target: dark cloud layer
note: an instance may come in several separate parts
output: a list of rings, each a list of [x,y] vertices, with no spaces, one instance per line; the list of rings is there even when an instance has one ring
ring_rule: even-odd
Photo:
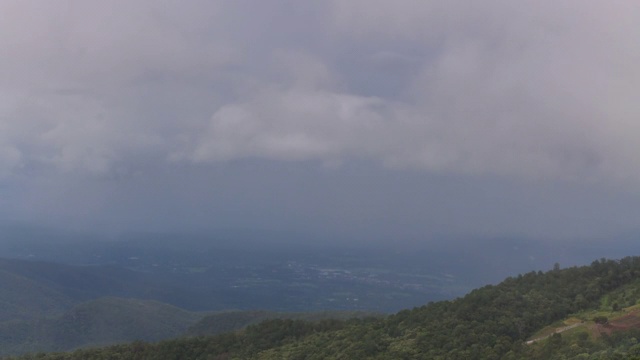
[[[4,216],[62,223],[104,224],[108,227],[151,227],[161,224],[188,227],[225,226],[272,226],[284,229],[291,220],[301,229],[335,228],[335,233],[360,227],[364,235],[373,224],[384,224],[390,233],[406,227],[408,234],[454,232],[456,223],[464,233],[520,233],[544,236],[582,236],[589,232],[612,233],[631,229],[640,170],[637,93],[640,85],[638,30],[640,7],[631,2],[567,1],[483,1],[304,1],[8,1],[0,1],[0,175],[3,182]],[[564,212],[552,218],[508,211],[528,204],[541,214],[551,208]],[[492,210],[474,220],[465,204],[470,201]],[[253,163],[250,173],[237,172],[237,165]],[[340,181],[310,175],[314,172],[331,173]],[[611,212],[584,210],[605,203]],[[533,224],[549,222],[548,230],[538,231]],[[519,189],[504,199],[499,189]],[[296,169],[292,178],[278,167]],[[415,179],[405,185],[393,176]],[[574,186],[587,198],[571,195]],[[541,193],[537,200],[520,193]],[[269,187],[285,183],[287,191]]]

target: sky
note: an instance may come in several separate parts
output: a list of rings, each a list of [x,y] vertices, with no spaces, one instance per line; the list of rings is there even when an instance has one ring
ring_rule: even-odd
[[[162,0],[64,1],[0,0],[0,220],[103,232],[154,231],[206,231],[225,228],[282,230],[305,234],[312,238],[375,242],[426,242],[453,237],[525,237],[535,239],[608,239],[640,233],[640,66],[640,4],[630,1],[506,1],[346,0],[176,1]]]

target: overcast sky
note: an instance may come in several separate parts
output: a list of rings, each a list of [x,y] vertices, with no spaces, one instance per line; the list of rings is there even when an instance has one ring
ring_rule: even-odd
[[[178,231],[229,228],[265,228],[368,241],[426,241],[448,236],[521,236],[546,239],[609,238],[639,231],[640,205],[640,5],[632,1],[502,1],[348,0],[160,1],[156,0],[66,1],[0,0],[0,219],[100,231]]]

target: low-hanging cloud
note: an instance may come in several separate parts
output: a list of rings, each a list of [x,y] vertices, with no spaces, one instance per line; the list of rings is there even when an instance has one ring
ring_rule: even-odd
[[[337,1],[294,3],[267,0],[259,5],[242,2],[159,2],[142,0],[122,2],[0,2],[0,76],[0,175],[8,176],[35,167],[103,175],[134,172],[139,162],[212,164],[246,158],[292,161],[318,160],[329,165],[362,158],[392,166],[411,167],[437,172],[504,174],[523,177],[580,178],[620,181],[640,180],[638,101],[640,48],[636,46],[640,7],[630,2],[605,3],[593,1],[557,2],[548,1],[471,3],[464,1]]]

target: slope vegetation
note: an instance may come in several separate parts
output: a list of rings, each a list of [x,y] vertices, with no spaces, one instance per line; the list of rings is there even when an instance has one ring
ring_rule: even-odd
[[[371,317],[381,317],[380,314],[358,311],[335,311],[313,312],[295,312],[293,313],[257,310],[253,311],[230,311],[214,313],[206,316],[189,328],[187,336],[200,336],[213,335],[242,329],[248,326],[269,320],[278,319],[302,320],[312,322],[318,322],[324,320],[341,320]]]

